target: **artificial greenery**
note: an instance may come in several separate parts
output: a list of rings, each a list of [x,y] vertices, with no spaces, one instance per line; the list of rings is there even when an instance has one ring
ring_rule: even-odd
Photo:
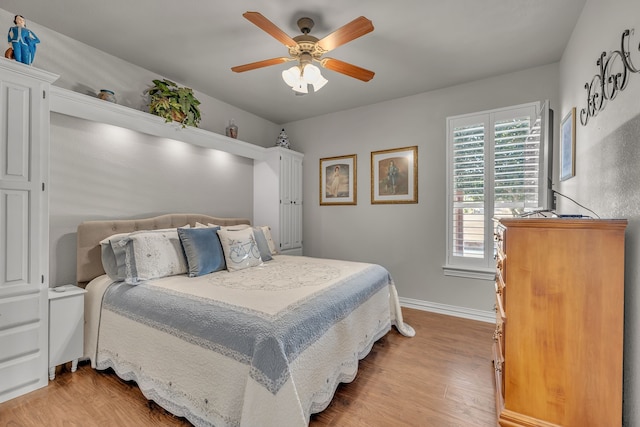
[[[153,79],[153,86],[145,91],[150,95],[149,112],[153,114],[164,118],[168,122],[175,121],[181,123],[182,127],[190,126],[197,127],[201,119],[201,114],[198,106],[201,102],[194,96],[192,88],[180,87],[175,83],[166,79],[161,80]]]

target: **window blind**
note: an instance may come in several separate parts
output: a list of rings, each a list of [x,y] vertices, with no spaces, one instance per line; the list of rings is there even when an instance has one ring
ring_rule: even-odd
[[[485,172],[485,123],[480,122],[473,124],[454,127],[453,132],[453,218],[451,218],[453,226],[453,243],[452,248],[454,256],[463,256],[479,258],[484,257]]]

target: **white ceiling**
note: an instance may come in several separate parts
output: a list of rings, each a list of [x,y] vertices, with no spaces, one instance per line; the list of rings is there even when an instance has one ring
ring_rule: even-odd
[[[359,0],[249,0],[243,1],[165,0],[3,0],[0,7],[10,12],[24,15],[28,23],[32,21],[259,116],[279,124],[437,89],[483,78],[559,61],[586,0]],[[303,16],[311,17],[317,23],[310,34],[321,38],[361,15],[371,19],[376,30],[325,55],[374,71],[376,77],[366,83],[329,70],[321,70],[329,82],[319,93],[297,96],[282,80],[280,73],[293,64],[287,63],[238,74],[229,70],[232,66],[288,55],[286,47],[241,16],[247,10],[259,12],[292,37],[300,34],[296,21]]]

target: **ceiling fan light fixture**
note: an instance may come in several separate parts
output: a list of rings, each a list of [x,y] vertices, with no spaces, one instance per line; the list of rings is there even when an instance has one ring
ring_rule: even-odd
[[[328,80],[321,75],[320,69],[316,66],[311,64],[307,64],[303,69],[302,75],[302,79],[308,84],[313,86],[314,93],[318,91],[325,86]]]
[[[314,93],[318,91],[328,83],[328,80],[321,75],[320,75],[319,79],[316,80],[312,85],[314,89]]]
[[[292,88],[299,84],[301,80],[301,72],[300,68],[296,65],[282,72],[282,77],[285,83]]]
[[[308,85],[313,85],[313,91],[317,92],[329,81],[322,76],[319,68],[311,64],[306,64],[302,69],[297,65],[290,68],[282,72],[282,77],[286,84],[289,86],[295,91],[299,93],[309,93]]]
[[[301,76],[304,81],[309,84],[313,84],[317,80],[322,77],[319,68],[311,64],[306,64],[302,70]]]

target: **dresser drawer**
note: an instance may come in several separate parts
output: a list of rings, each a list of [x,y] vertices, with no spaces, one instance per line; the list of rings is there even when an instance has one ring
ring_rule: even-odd
[[[495,306],[496,316],[496,324],[493,336],[493,360],[495,381],[496,393],[496,411],[498,418],[504,407],[504,374],[503,376],[505,362],[504,345],[505,331],[504,312],[502,309],[502,305],[500,296],[496,294],[496,302]]]
[[[505,254],[506,252],[505,243],[504,245],[505,239],[504,241],[505,235],[505,229],[499,225],[498,225],[495,230],[494,235],[494,240],[496,244],[496,249],[498,254]]]
[[[498,419],[500,415],[504,408],[504,378],[503,374],[504,364],[504,357],[500,354],[500,350],[495,342],[493,348],[494,361],[493,362],[494,366],[495,388],[495,396],[496,412]]]
[[[500,295],[503,301],[504,301],[504,295],[506,291],[506,284],[504,280],[504,277],[501,270],[497,269],[496,271],[496,275],[495,286],[496,294]]]
[[[506,315],[503,309],[501,299],[496,295],[496,302],[495,306],[496,316],[496,324],[494,333],[493,337],[494,343],[498,343],[500,350],[500,354],[504,355],[504,341],[505,331]]]

